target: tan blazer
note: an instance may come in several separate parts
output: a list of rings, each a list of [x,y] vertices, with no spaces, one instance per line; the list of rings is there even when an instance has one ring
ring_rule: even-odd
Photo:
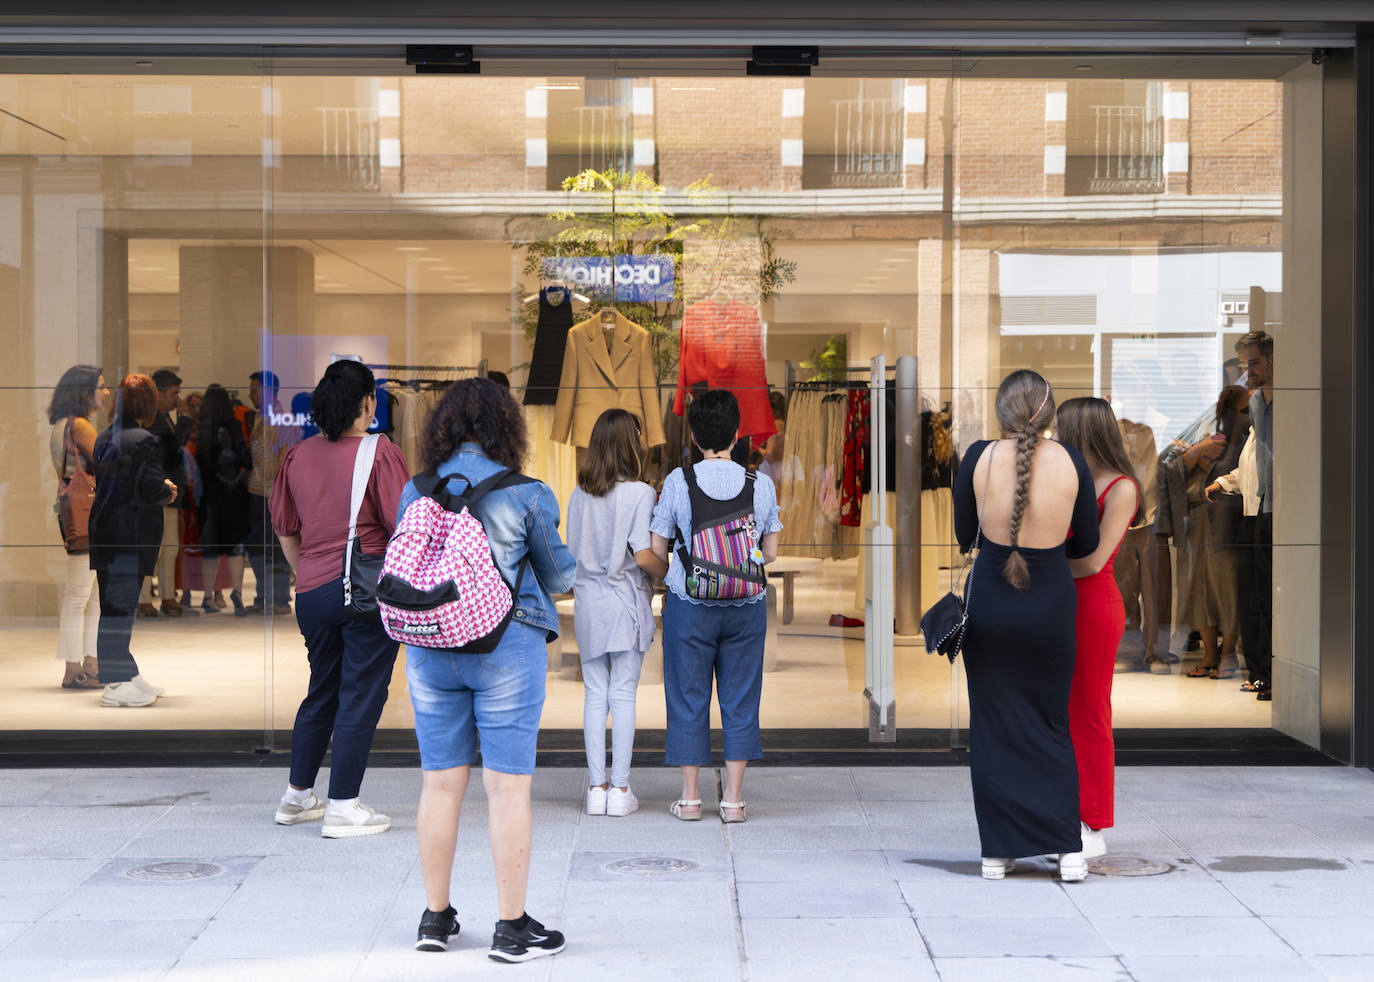
[[[554,441],[581,447],[588,446],[593,426],[603,411],[613,408],[622,408],[638,416],[642,424],[642,435],[646,448],[665,443],[653,354],[648,331],[618,313],[614,339],[608,352],[599,315],[573,326],[568,334],[551,435]]]

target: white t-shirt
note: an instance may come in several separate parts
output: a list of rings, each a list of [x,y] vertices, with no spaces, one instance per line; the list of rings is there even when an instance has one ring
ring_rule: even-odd
[[[617,651],[647,651],[653,639],[654,623],[651,606],[651,586],[649,576],[635,564],[634,552],[650,548],[650,521],[657,496],[650,486],[641,482],[621,481],[603,497],[595,497],[575,487],[569,502],[567,520],[567,545],[576,560],[574,629],[582,660]]]

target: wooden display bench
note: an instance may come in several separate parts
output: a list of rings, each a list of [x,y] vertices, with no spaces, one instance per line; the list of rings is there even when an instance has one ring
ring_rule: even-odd
[[[796,576],[819,568],[822,560],[812,557],[780,556],[766,567],[770,579],[782,579],[781,595],[776,584],[770,581],[767,588],[767,626],[764,655],[764,672],[772,672],[778,668],[778,624],[790,624],[794,615],[794,584]],[[581,666],[574,633],[575,598],[567,596],[555,601],[560,623],[559,638],[549,645],[549,671],[581,682]],[[663,680],[662,617],[664,594],[655,592],[651,602],[656,624],[654,640],[646,653],[640,678],[641,683],[661,684]]]
[[[570,596],[555,601],[560,625],[558,640],[550,644],[550,672],[556,672],[565,677],[578,681],[582,680],[580,657],[577,648],[574,630],[575,598]],[[645,655],[639,683],[661,684],[663,680],[662,633],[662,614],[664,595],[656,592],[650,602],[655,620],[655,632],[653,642]]]

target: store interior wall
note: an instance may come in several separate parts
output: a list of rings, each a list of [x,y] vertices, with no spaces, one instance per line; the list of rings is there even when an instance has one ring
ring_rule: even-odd
[[[1323,88],[1321,67],[1308,64],[1283,77],[1284,113],[1283,320],[1269,328],[1275,340],[1274,491],[1274,685],[1285,697],[1275,699],[1274,726],[1314,747],[1320,743],[1321,596],[1323,588],[1321,556],[1321,486],[1322,440],[1315,438],[1322,418],[1322,227],[1323,173]],[[1348,584],[1332,583],[1330,589],[1348,589]]]

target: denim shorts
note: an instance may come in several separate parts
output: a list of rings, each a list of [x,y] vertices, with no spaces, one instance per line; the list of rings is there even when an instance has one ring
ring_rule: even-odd
[[[533,774],[538,733],[544,700],[548,662],[545,631],[512,620],[495,651],[482,655],[453,653],[412,646],[406,646],[406,672],[414,713],[416,732],[423,770],[440,770],[475,764],[478,759],[479,736],[482,767],[507,774]]]

